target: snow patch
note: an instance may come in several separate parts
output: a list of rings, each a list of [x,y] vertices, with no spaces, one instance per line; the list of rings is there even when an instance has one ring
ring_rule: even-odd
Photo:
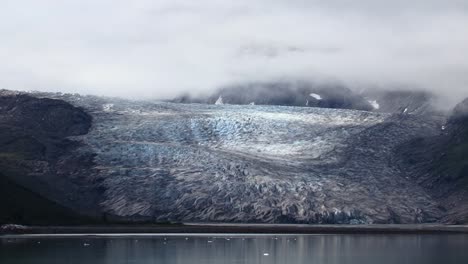
[[[368,101],[374,109],[380,109],[380,106],[376,100],[368,100]]]
[[[312,93],[309,95],[317,100],[322,100],[322,98],[319,94],[313,93]]]
[[[112,109],[114,106],[114,104],[105,104],[102,106],[103,110],[103,111],[108,112],[112,111]]]
[[[219,96],[219,97],[215,103],[215,105],[223,105],[224,103],[223,104],[223,100],[222,96]]]

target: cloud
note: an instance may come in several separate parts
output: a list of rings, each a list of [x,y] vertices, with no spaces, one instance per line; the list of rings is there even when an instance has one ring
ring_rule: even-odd
[[[401,86],[426,88],[457,100],[462,96],[468,96],[468,34],[466,30],[468,23],[468,4],[464,1],[448,0],[382,1],[360,0],[355,1],[255,0],[222,1],[216,0],[183,1],[177,0],[148,1],[96,0],[69,1],[48,0],[3,0],[0,12],[0,33],[2,37],[0,44],[0,87],[10,89],[76,92],[137,98],[167,98],[186,91],[203,92],[234,82],[251,81],[265,81],[281,78],[309,80],[337,80],[354,87],[390,87]]]

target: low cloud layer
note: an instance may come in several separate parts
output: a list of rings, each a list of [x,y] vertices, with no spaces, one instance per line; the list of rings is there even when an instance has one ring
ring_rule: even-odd
[[[296,79],[318,81],[338,81],[353,87],[378,88],[411,87],[424,88],[447,96],[455,101],[468,95],[468,5],[466,1],[449,0],[383,1],[360,0],[356,1],[254,0],[223,1],[217,0],[184,1],[176,0],[98,0],[67,1],[55,0],[3,0],[0,9],[0,59],[0,88],[28,90],[58,91],[139,98],[168,98],[187,91],[194,93],[207,91],[232,83],[281,79]]]

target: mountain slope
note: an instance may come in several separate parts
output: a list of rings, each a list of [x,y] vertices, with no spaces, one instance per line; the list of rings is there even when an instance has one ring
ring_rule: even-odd
[[[79,213],[75,212],[41,196],[34,192],[24,188],[8,178],[0,174],[0,223],[14,223],[42,225],[51,224],[78,224],[93,223],[97,221],[88,217],[80,215]]]
[[[407,174],[415,179],[419,184],[427,189],[432,196],[441,201],[441,205],[448,209],[448,215],[442,220],[451,223],[468,223],[468,194],[468,99],[456,106],[447,123],[442,126],[439,135],[431,137],[419,138],[413,140],[407,145],[402,147],[400,151],[401,157],[412,156],[408,159],[404,158],[400,158],[401,166],[406,168]]]
[[[93,198],[93,188],[82,188],[88,180],[83,180],[81,168],[86,169],[86,164],[90,164],[92,157],[80,156],[69,157],[68,153],[79,146],[79,142],[68,139],[68,137],[87,133],[91,125],[92,120],[90,116],[83,111],[63,101],[43,98],[38,98],[24,94],[18,94],[2,91],[0,98],[0,166],[2,186],[2,198],[0,203],[2,208],[0,217],[1,221],[20,219],[25,222],[32,223],[44,223],[48,217],[53,218],[49,221],[55,223],[61,220],[74,223],[73,218],[80,219],[70,208],[74,208],[79,214],[86,213],[91,213],[90,204]],[[44,210],[41,214],[38,210]]]
[[[331,84],[327,85],[321,84],[321,85],[305,82],[275,82],[271,83],[253,83],[224,87],[206,96],[201,96],[195,97],[188,95],[180,96],[171,101],[178,103],[196,103],[213,104],[222,102],[225,104],[250,105],[248,104],[265,105],[295,106],[329,108],[349,109],[364,110],[372,110],[373,106],[361,96],[353,92],[349,89],[341,85]]]
[[[207,95],[192,96],[188,94],[182,95],[170,101],[180,103],[222,104],[251,105],[272,105],[328,108],[339,109],[349,109],[390,113],[433,114],[441,114],[435,109],[436,96],[424,90],[389,90],[369,89],[358,92],[352,90],[340,84],[319,84],[308,82],[284,82],[263,82],[234,85],[221,88]]]

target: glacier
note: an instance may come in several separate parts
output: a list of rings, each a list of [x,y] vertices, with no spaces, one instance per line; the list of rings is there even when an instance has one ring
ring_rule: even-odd
[[[442,212],[424,189],[404,177],[396,164],[392,164],[393,148],[416,136],[441,131],[434,120],[424,120],[419,116],[337,109],[250,105],[207,105],[197,104],[112,102],[113,108],[108,108],[109,102],[88,106],[77,100],[71,100],[75,104],[89,109],[94,119],[92,128],[87,135],[73,137],[85,145],[76,151],[96,153],[94,172],[104,190],[99,205],[103,211],[123,217],[140,216],[162,221],[260,222],[327,223],[407,223],[436,221]]]
[[[155,221],[197,222],[318,223],[356,224],[387,223],[420,223],[437,222],[444,216],[445,210],[431,194],[406,174],[401,164],[398,149],[414,138],[438,136],[445,121],[437,116],[395,112],[375,112],[358,110],[266,105],[192,104],[128,100],[113,98],[36,92],[28,95],[37,98],[46,98],[66,102],[90,115],[93,120],[87,133],[69,135],[65,139],[76,143],[53,161],[34,161],[30,167],[41,165],[44,169],[33,169],[22,180],[23,184],[39,180],[40,184],[28,185],[38,189],[41,194],[58,203],[81,212],[87,210],[124,219],[139,219]]]

